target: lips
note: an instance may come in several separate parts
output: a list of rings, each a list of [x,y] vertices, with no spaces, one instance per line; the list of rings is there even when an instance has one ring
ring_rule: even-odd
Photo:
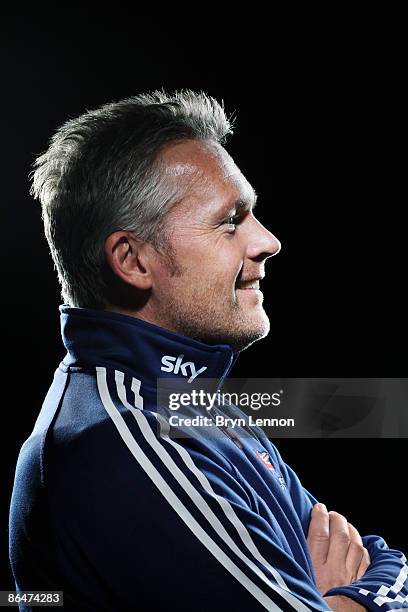
[[[261,277],[256,278],[243,281],[238,281],[235,286],[239,289],[254,289],[259,290],[260,286],[259,285],[259,280],[261,280]]]
[[[237,285],[237,289],[246,289],[250,290],[259,289],[259,281],[253,281],[245,284],[240,285],[242,284]]]

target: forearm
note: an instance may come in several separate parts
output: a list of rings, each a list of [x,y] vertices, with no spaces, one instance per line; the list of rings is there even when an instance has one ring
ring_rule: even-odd
[[[372,535],[363,537],[363,541],[370,554],[371,563],[364,575],[358,580],[350,584],[333,588],[325,592],[326,596],[343,596],[353,598],[370,610],[393,610],[397,605],[397,609],[408,609],[408,566],[405,556],[401,551],[388,548],[382,537]]]
[[[324,599],[330,608],[335,612],[366,612],[367,609],[350,598],[343,596],[327,596],[329,597],[324,597]]]

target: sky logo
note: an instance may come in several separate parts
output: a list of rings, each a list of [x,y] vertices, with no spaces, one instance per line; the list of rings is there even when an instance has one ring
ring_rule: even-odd
[[[192,362],[183,362],[184,354],[182,354],[177,357],[167,355],[163,356],[161,361],[162,365],[161,370],[165,372],[172,372],[175,374],[181,373],[185,377],[189,376],[187,382],[190,383],[208,368],[205,366],[197,370],[195,364]]]

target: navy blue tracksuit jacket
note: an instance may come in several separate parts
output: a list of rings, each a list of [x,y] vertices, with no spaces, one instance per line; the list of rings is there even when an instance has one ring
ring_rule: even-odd
[[[32,433],[22,446],[18,460],[10,511],[10,559],[17,589],[64,590],[64,610],[139,611],[188,611],[329,610],[316,585],[306,541],[312,506],[317,501],[301,484],[296,474],[282,459],[278,451],[260,429],[234,428],[234,436],[216,427],[219,435],[211,436],[196,428],[190,437],[174,437],[167,415],[158,413],[156,395],[157,377],[186,378],[191,374],[223,380],[238,356],[226,345],[207,345],[126,315],[60,306],[63,341],[68,353],[58,367]],[[362,537],[372,562],[364,576],[352,584],[332,589],[325,595],[344,594],[372,611],[408,609],[408,565],[402,552],[389,548],[380,536],[371,535]],[[217,410],[226,416],[246,416],[234,406],[223,406]],[[185,407],[190,416],[198,415],[198,407]]]

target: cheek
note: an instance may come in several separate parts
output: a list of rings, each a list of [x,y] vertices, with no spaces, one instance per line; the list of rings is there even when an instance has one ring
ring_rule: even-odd
[[[198,241],[193,244],[189,242],[184,242],[180,239],[175,247],[175,257],[179,268],[180,274],[167,279],[173,288],[177,285],[182,284],[185,290],[187,286],[196,290],[200,287],[203,288],[216,287],[220,290],[229,290],[234,283],[243,265],[243,255],[236,242],[232,239],[225,239],[202,243]],[[163,270],[163,274],[169,275],[169,270]]]
[[[219,257],[215,260],[211,262],[211,269],[213,270],[212,277],[212,283],[214,287],[220,293],[234,293],[236,280],[242,268],[243,262],[239,257],[233,257],[229,254],[224,254],[224,257]]]

